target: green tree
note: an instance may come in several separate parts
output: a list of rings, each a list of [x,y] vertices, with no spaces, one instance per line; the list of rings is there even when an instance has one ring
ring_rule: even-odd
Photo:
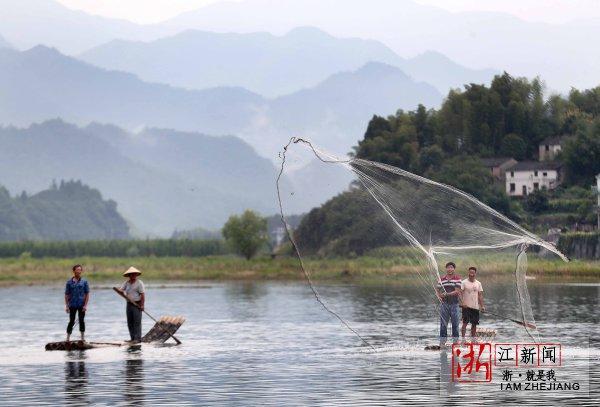
[[[593,122],[587,124],[577,133],[576,137],[567,142],[562,155],[564,160],[567,171],[566,173],[567,181],[570,185],[576,185],[587,186],[592,185],[595,181],[595,176],[600,173],[600,117]]]
[[[524,203],[524,206],[526,210],[535,214],[541,213],[545,211],[549,208],[549,203],[548,196],[547,192],[541,190],[537,190],[528,195],[527,196]]]
[[[446,161],[439,171],[431,175],[435,180],[458,188],[472,195],[481,200],[485,197],[485,192],[492,183],[492,177],[490,172],[481,164],[477,158],[466,156],[457,156]]]
[[[453,186],[472,195],[479,200],[507,216],[511,215],[510,201],[503,190],[494,184],[490,171],[481,164],[477,157],[467,156],[457,156],[445,161],[443,165],[439,170],[430,176],[437,181]]]
[[[526,156],[527,150],[526,152],[527,146],[523,138],[516,134],[510,133],[503,138],[501,149],[501,154],[505,156],[514,158],[517,160],[523,160]]]
[[[242,255],[248,260],[255,256],[259,249],[268,242],[267,229],[267,220],[261,217],[255,212],[247,209],[241,216],[235,215],[231,216],[225,224],[222,230],[222,234],[228,243],[236,251]]]
[[[437,170],[441,166],[443,162],[444,156],[442,149],[436,145],[426,147],[421,150],[419,160],[420,162],[421,172],[425,173],[429,170]]]

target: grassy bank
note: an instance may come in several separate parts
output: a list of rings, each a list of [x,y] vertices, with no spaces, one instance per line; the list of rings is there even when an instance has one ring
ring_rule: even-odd
[[[71,266],[76,262],[83,264],[88,279],[98,282],[110,282],[122,280],[121,273],[133,264],[144,272],[144,281],[249,280],[295,280],[304,278],[296,259],[286,257],[273,259],[264,257],[249,261],[233,256],[208,256],[199,258],[183,257],[132,257],[128,258],[84,257],[75,260],[48,258],[37,259],[25,257],[0,259],[0,285],[27,284],[50,284],[64,281],[70,274]],[[322,260],[308,259],[306,264],[314,279],[330,280],[355,279],[384,279],[388,280],[401,279],[407,276],[414,276],[415,266],[392,258],[382,258],[365,256],[354,259],[328,259]],[[557,260],[534,259],[529,260],[528,274],[541,278],[555,279],[600,280],[600,261],[574,261],[567,263]],[[510,271],[505,264],[489,262],[481,262],[480,270],[487,275],[509,275]]]

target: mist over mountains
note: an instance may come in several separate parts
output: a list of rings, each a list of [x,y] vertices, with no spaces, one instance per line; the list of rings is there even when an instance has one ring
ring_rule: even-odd
[[[69,9],[52,0],[0,0],[0,181],[12,194],[41,192],[55,180],[78,179],[117,203],[119,212],[129,221],[135,234],[170,236],[174,230],[219,229],[229,215],[251,208],[265,215],[276,213],[275,183],[278,154],[292,136],[310,139],[321,148],[343,156],[361,139],[372,115],[391,115],[399,109],[414,110],[420,103],[431,109],[439,106],[448,90],[469,83],[488,83],[497,71],[486,67],[502,67],[517,74],[542,75],[551,86],[568,88],[571,82],[581,86],[600,80],[600,58],[580,45],[599,33],[595,24],[581,23],[581,27],[532,23],[496,13],[451,13],[405,0],[344,1],[324,0],[251,0],[216,3],[158,24],[142,25],[120,20],[93,16]],[[315,162],[299,163],[283,182],[301,189],[316,178]],[[331,179],[321,179],[324,189],[292,211],[300,213],[332,196],[327,184],[341,185],[342,174],[331,173]]]
[[[10,43],[8,43],[1,35],[0,38],[0,48],[10,48],[12,47]]]
[[[410,0],[302,0],[247,0],[243,1],[221,1],[180,15],[159,25],[179,30],[193,28],[224,33],[234,27],[237,32],[269,31],[274,34],[282,34],[297,26],[315,26],[337,37],[361,37],[380,41],[403,57],[409,57],[428,51],[440,52],[460,64],[474,68],[499,68],[517,75],[532,77],[541,76],[552,90],[568,91],[571,87],[586,88],[596,86],[600,81],[600,53],[592,51],[595,38],[600,38],[600,20],[579,21],[563,24],[553,24],[525,21],[508,14],[493,12],[450,12],[436,7],[419,4]]]
[[[201,225],[211,229],[219,229],[229,215],[250,208],[269,214],[276,212],[274,189],[275,168],[269,160],[257,156],[250,146],[235,137],[214,137],[168,130],[150,129],[137,134],[131,134],[114,126],[94,124],[81,128],[56,119],[24,128],[0,127],[0,183],[16,194],[24,190],[31,194],[46,189],[55,181],[63,179],[76,179],[102,191],[103,196],[117,202],[119,210],[141,234],[169,236],[175,229],[188,229],[192,226]]]
[[[422,5],[410,0],[375,0],[367,2],[360,0],[264,0],[220,1],[157,24],[141,25],[122,20],[93,16],[69,9],[52,0],[0,0],[0,33],[10,43],[22,50],[41,44],[56,47],[64,53],[74,55],[116,39],[139,41],[150,41],[174,35],[189,29],[225,33],[233,31],[240,33],[267,32],[277,35],[282,35],[299,26],[314,26],[336,37],[373,39],[382,43],[404,58],[408,58],[430,51],[441,53],[459,64],[473,68],[492,68],[508,71],[515,75],[533,77],[539,75],[547,81],[549,88],[565,92],[572,87],[585,88],[595,86],[600,80],[600,54],[594,51],[593,38],[600,38],[600,22],[593,19],[562,24],[553,24],[525,21],[510,15],[496,12],[451,12],[435,7]]]
[[[367,122],[373,114],[391,114],[399,108],[412,109],[419,103],[437,107],[443,98],[433,86],[420,82],[415,82],[397,68],[377,63],[370,63],[357,71],[336,74],[312,88],[274,99],[268,99],[239,87],[224,87],[199,90],[186,90],[165,85],[144,82],[131,74],[98,68],[43,46],[38,46],[27,51],[0,49],[0,122],[22,126],[56,117],[81,125],[96,121],[115,124],[130,130],[146,127],[172,128],[215,135],[236,135],[248,142],[263,156],[275,159],[278,152],[291,136],[303,135],[338,153],[346,153],[362,135]]]
[[[27,49],[40,44],[57,47],[67,53],[77,53],[96,45],[118,38],[142,39],[149,36],[149,31],[142,26],[123,20],[93,16],[80,11],[72,10],[53,0],[0,0],[0,32],[11,44],[20,49]]]
[[[487,83],[496,72],[492,70],[472,70],[456,64],[441,54],[430,52],[411,59],[404,59],[380,42],[355,38],[336,38],[314,27],[300,27],[292,30],[280,37],[264,32],[243,34],[235,33],[222,33],[188,30],[175,35],[150,42],[115,40],[84,52],[78,58],[101,67],[134,73],[145,81],[165,83],[175,86],[194,89],[222,86],[239,86],[267,97],[276,97],[314,86],[332,75],[344,71],[353,71],[370,62],[380,62],[397,67],[417,81],[422,81],[432,84],[443,94],[453,87],[460,87],[466,82]]]

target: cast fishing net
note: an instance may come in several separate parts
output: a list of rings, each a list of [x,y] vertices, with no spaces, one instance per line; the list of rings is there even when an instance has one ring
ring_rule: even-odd
[[[368,345],[381,346],[399,341],[438,336],[440,303],[435,290],[445,272],[444,264],[449,261],[456,263],[456,273],[466,279],[468,266],[477,266],[477,279],[482,282],[487,311],[496,313],[482,316],[482,326],[497,330],[501,337],[539,341],[540,333],[535,321],[527,285],[527,253],[542,250],[568,260],[555,247],[471,196],[457,189],[388,165],[356,158],[338,158],[318,149],[305,140],[293,138],[283,151],[278,193],[282,215],[290,240],[313,294],[323,307]],[[294,177],[293,173],[300,165],[312,161],[311,180],[304,179],[300,188],[280,180]],[[343,284],[331,284],[329,269],[332,263],[348,270],[341,270]],[[303,222],[294,231],[286,221],[288,215],[306,212]],[[379,287],[376,294],[369,296],[369,274],[372,270]],[[402,290],[385,290],[385,285],[401,286]],[[309,210],[320,199],[324,204]],[[360,285],[352,276],[360,275]],[[397,325],[388,323],[395,318]],[[452,333],[449,323],[448,336]],[[389,321],[382,325],[379,320]]]

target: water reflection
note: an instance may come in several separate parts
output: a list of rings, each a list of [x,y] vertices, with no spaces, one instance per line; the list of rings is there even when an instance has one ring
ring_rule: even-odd
[[[262,298],[266,296],[269,292],[265,284],[254,282],[236,282],[227,285],[224,291],[225,298],[227,299],[227,304],[230,311],[231,317],[237,320],[243,320],[259,318],[262,315],[264,315],[264,310],[260,303]]]
[[[124,383],[123,394],[124,400],[127,405],[143,405],[145,401],[144,374],[144,363],[140,352],[133,358],[125,360]]]
[[[77,361],[69,361],[65,362],[65,405],[84,405],[89,404],[88,383],[88,373],[85,362],[86,361],[81,360]]]
[[[200,292],[194,288],[163,289],[153,297],[152,309],[160,316],[175,310],[184,313],[188,319],[179,333],[184,346],[145,346],[141,349],[107,348],[78,352],[46,352],[43,347],[45,342],[63,339],[64,312],[48,310],[47,303],[60,299],[60,288],[21,287],[20,297],[43,298],[25,316],[8,313],[3,317],[3,334],[0,338],[0,405],[38,406],[43,405],[225,405],[282,405],[282,400],[291,405],[507,405],[519,402],[514,396],[488,390],[493,388],[452,382],[451,352],[427,352],[423,348],[436,342],[439,319],[426,313],[427,305],[410,288],[397,284],[360,286],[347,284],[320,284],[322,296],[343,313],[352,316],[350,322],[377,345],[389,345],[389,350],[368,353],[358,340],[317,304],[304,283],[226,283]],[[597,331],[599,286],[550,286],[532,282],[530,288],[541,312],[540,325],[570,348]],[[120,304],[110,290],[99,290],[95,299],[101,304],[90,317],[90,338],[94,340],[117,340],[123,332],[123,316],[114,309]],[[516,324],[487,317],[483,321],[507,338],[521,328]],[[590,365],[591,395],[598,400],[599,364],[597,351]],[[499,284],[498,289],[489,293],[489,307],[501,308],[506,302]],[[10,290],[0,288],[0,309],[12,309],[14,296]],[[568,367],[587,372],[587,363],[575,358]],[[532,401],[538,405],[550,405],[547,397]],[[24,322],[36,328],[24,332]],[[13,342],[16,335],[21,339],[17,345]]]
[[[444,397],[443,396],[455,394],[457,391],[456,383],[452,379],[451,353],[450,353],[445,350],[441,350],[439,353],[440,375],[440,383],[439,381],[440,389],[440,396]]]

